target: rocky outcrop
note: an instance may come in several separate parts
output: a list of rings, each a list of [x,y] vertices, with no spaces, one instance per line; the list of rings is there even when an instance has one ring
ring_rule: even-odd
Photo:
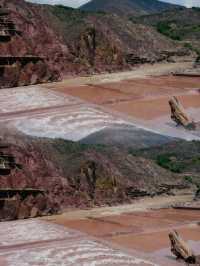
[[[196,59],[195,61],[194,68],[196,68],[200,69],[200,54]]]
[[[5,65],[1,66],[0,77],[1,75],[0,82],[0,88],[6,88],[20,86],[30,85],[47,82],[59,80],[59,74],[50,70],[45,62],[42,58],[38,57],[36,62],[34,57],[28,57],[28,62],[24,64],[22,63],[22,59],[26,59],[26,57],[21,57],[17,59],[16,59],[12,65]],[[1,60],[4,57],[0,57],[0,62]],[[11,56],[9,56],[9,58],[14,58]]]
[[[2,197],[4,191],[5,193],[5,189],[0,189],[0,221],[19,219],[32,218],[45,215],[54,214],[59,210],[59,206],[57,206],[48,200],[48,199],[44,192],[40,190],[22,189],[21,190],[17,189],[16,190],[12,189],[6,189],[8,196],[10,193],[11,197],[3,198]]]
[[[190,189],[190,185],[182,177],[163,169],[150,160],[139,157],[133,156],[126,151],[115,147],[101,147],[69,142],[62,140],[38,139],[25,136],[5,134],[2,138],[10,144],[4,149],[2,154],[11,156],[9,158],[4,156],[4,163],[9,166],[9,171],[5,173],[0,171],[0,219],[12,219],[32,217],[60,212],[67,207],[73,208],[77,207],[79,208],[106,205],[120,204],[131,201],[133,199],[146,196],[154,196],[162,194],[173,194],[186,188]]]
[[[28,45],[29,44],[25,43],[23,32],[17,29],[14,21],[11,16],[13,10],[5,7],[0,7],[0,88],[18,86],[46,82],[58,79],[58,75],[55,70],[54,70],[49,67],[45,57],[38,56],[33,49],[29,49]]]
[[[155,190],[140,189],[139,188],[135,189],[136,188],[132,187],[127,188],[127,192],[126,190],[127,195],[133,198],[145,197],[147,196],[152,197],[164,194],[169,195],[175,195],[176,191],[181,190],[187,189],[188,188],[188,184],[178,183],[180,184],[176,183],[178,184],[161,184],[158,186],[157,186]]]
[[[132,65],[138,65],[148,63],[154,63],[154,61],[144,57],[139,57],[133,54],[127,54],[126,57],[126,62]]]
[[[200,201],[200,187],[199,187],[196,192],[195,196],[195,200]]]
[[[17,219],[33,218],[39,216],[55,213],[60,209],[53,201],[50,201],[47,195],[47,191],[37,188],[24,187],[23,185],[14,185],[10,179],[14,172],[20,171],[24,165],[20,164],[17,164],[15,160],[15,156],[7,153],[9,149],[9,145],[0,145],[0,177],[1,181],[0,192],[0,221],[10,220]],[[7,151],[6,153],[3,151]]]
[[[0,57],[7,56],[11,58],[19,58],[10,64],[3,65],[0,60],[0,86],[5,87],[32,84],[57,80],[66,75],[83,74],[89,74],[103,72],[119,71],[125,69],[129,69],[134,65],[146,63],[152,63],[168,59],[169,55],[163,56],[161,51],[172,51],[179,56],[182,50],[182,46],[158,33],[152,28],[142,25],[136,24],[127,19],[113,14],[91,13],[76,10],[61,6],[53,6],[32,4],[21,0],[2,0],[3,7],[10,11],[6,16],[10,34],[5,42],[0,40]],[[26,64],[23,64],[21,58],[26,58]],[[38,60],[34,61],[37,56]]]

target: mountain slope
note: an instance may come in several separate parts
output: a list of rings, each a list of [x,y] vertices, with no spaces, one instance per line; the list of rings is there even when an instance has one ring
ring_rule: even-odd
[[[187,9],[183,8],[179,8],[179,9],[167,11],[157,14],[149,15],[138,18],[132,18],[134,22],[138,22],[139,24],[150,25],[156,28],[158,32],[172,39],[182,41],[180,42],[185,43],[185,46],[196,51],[200,54],[200,8],[193,8]]]
[[[8,56],[12,62],[20,56],[22,61],[31,55],[36,56],[44,60],[49,69],[53,69],[53,73],[58,74],[62,77],[65,75],[103,72],[118,71],[131,68],[134,64],[158,62],[157,61],[167,60],[170,54],[182,55],[188,52],[187,49],[183,49],[182,46],[160,34],[154,29],[145,25],[136,24],[124,17],[121,17],[114,14],[106,14],[90,12],[68,8],[61,6],[53,6],[32,4],[21,0],[2,0],[3,6],[9,9],[9,19],[12,20],[17,30],[17,34],[10,39],[12,40],[5,42],[0,42],[0,59],[2,59],[1,65],[4,65],[4,55]],[[6,71],[1,72],[0,87],[11,87],[21,85],[34,84],[38,82],[46,82],[47,79],[38,78],[38,75],[42,75],[44,68],[39,64],[32,62],[24,67],[26,69],[14,71],[18,65],[18,61],[13,64],[4,70]],[[50,81],[52,80],[47,69],[45,76]],[[18,7],[20,3],[20,10]],[[1,84],[3,79],[3,86]]]
[[[77,62],[91,66],[98,71],[104,70],[109,68],[116,69],[127,65],[127,63],[134,64],[134,57],[138,57],[142,61],[152,62],[162,60],[163,56],[162,52],[168,50],[178,51],[181,47],[177,46],[176,42],[171,41],[160,34],[150,27],[132,23],[131,21],[113,14],[108,14],[88,13],[80,11],[73,11],[59,6],[55,7],[49,7],[50,12],[61,22],[56,26],[52,20],[52,27],[54,27],[55,31],[60,31],[66,43],[76,57]]]
[[[15,201],[10,201],[9,198],[4,199],[5,203],[0,205],[0,220],[33,217],[39,215],[56,213],[57,211],[61,211],[68,207],[71,208],[75,207],[82,208],[89,206],[111,205],[128,202],[138,197],[175,193],[185,188],[192,189],[191,185],[180,176],[158,166],[153,161],[132,155],[120,148],[98,145],[86,145],[55,139],[34,138],[16,133],[11,134],[1,129],[1,135],[5,143],[0,143],[4,148],[0,148],[0,160],[5,162],[10,168],[6,171],[0,167],[0,189],[12,192],[21,189],[22,196],[16,195]],[[36,190],[40,195],[32,195],[30,190]],[[33,208],[37,211],[32,212]]]
[[[126,16],[133,15],[137,16],[146,14],[150,14],[160,12],[165,10],[172,9],[178,7],[178,6],[171,4],[155,0],[93,0],[81,7],[82,10],[89,11],[100,11],[119,14],[120,15],[124,15]]]

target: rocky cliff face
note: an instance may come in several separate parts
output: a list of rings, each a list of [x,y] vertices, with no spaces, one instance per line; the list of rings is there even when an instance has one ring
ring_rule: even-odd
[[[142,196],[153,196],[161,194],[170,194],[182,189],[189,187],[188,183],[181,177],[157,166],[153,161],[139,157],[136,157],[121,149],[86,145],[59,140],[37,139],[24,136],[6,134],[2,137],[8,146],[0,149],[0,200],[1,204],[0,213],[0,219],[11,219],[31,217],[47,214],[55,213],[67,207],[79,207],[107,205],[129,202],[133,199]],[[3,166],[7,165],[7,172]]]
[[[135,24],[125,19],[112,14],[108,15],[100,13],[90,13],[59,6],[52,6],[31,4],[22,0],[2,0],[2,6],[8,10],[7,23],[13,27],[10,31],[15,29],[15,33],[6,41],[0,40],[0,67],[1,87],[9,87],[50,81],[59,79],[64,75],[78,74],[120,70],[129,68],[133,65],[149,62],[154,62],[167,59],[161,51],[168,50],[177,53],[187,54],[188,50],[183,48],[175,42],[166,38],[147,26]],[[1,19],[1,26],[5,27],[4,21]],[[7,28],[3,30],[7,33]]]
[[[163,56],[163,51],[169,51],[180,56],[189,54],[189,51],[173,41],[163,36],[150,27],[138,24],[135,24],[129,20],[118,16],[114,14],[90,13],[77,10],[73,10],[59,6],[54,7],[48,7],[48,10],[56,17],[59,22],[55,24],[55,20],[52,20],[52,27],[56,32],[60,32],[65,44],[68,46],[70,54],[74,55],[73,65],[75,65],[78,72],[86,71],[96,72],[107,71],[111,71],[129,68],[134,65],[139,64],[156,62],[168,59],[166,55]],[[133,57],[137,57],[136,61]]]
[[[153,26],[157,31],[170,38],[176,40],[181,41],[187,47],[198,54],[200,54],[200,29],[199,25],[200,17],[200,8],[178,8],[180,9],[166,11],[161,13],[144,16],[142,16],[139,18],[133,18],[134,21],[140,23]]]
[[[31,20],[31,18],[37,10],[29,10],[24,1],[3,1],[0,10],[0,26],[1,30],[0,37],[0,87],[11,87],[21,85],[33,84],[42,82],[46,82],[58,79],[59,75],[57,70],[49,63],[47,54],[45,50],[50,48],[52,42],[53,46],[53,37],[51,31],[47,31],[47,25],[42,26],[42,21],[37,17],[34,24]],[[4,39],[6,35],[8,38]],[[17,7],[21,4],[20,8]]]

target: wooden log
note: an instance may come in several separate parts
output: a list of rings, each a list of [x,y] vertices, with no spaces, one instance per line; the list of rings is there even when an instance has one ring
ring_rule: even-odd
[[[193,120],[188,116],[183,107],[180,103],[176,97],[172,97],[169,102],[169,103],[171,110],[171,119],[177,123],[177,125],[180,125],[188,129],[195,129],[196,127],[196,126]]]
[[[178,258],[176,259],[181,259],[188,263],[193,264],[197,263],[196,262],[196,258],[193,252],[187,244],[179,235],[176,231],[174,231],[169,234],[169,238],[171,243],[171,250],[173,254]]]
[[[188,206],[174,206],[173,209],[182,210],[194,211],[195,210],[200,211],[200,207],[194,207],[190,206],[192,207]]]
[[[198,73],[177,73],[175,74],[174,75],[174,76],[183,77],[193,78],[196,77],[200,77],[200,74]]]

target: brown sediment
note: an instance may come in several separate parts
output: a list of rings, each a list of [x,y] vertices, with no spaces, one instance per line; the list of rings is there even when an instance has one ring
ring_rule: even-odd
[[[95,239],[89,236],[76,231],[49,223],[39,221],[36,219],[34,220],[28,220],[12,222],[2,224],[0,229],[1,233],[0,248],[0,266],[13,265],[25,265],[29,266],[36,265],[95,265],[96,263],[107,266],[108,265],[127,265],[150,266],[155,265],[154,260],[137,252],[129,252],[99,239]],[[167,266],[169,264],[159,263],[159,265]]]
[[[66,223],[65,219],[61,219],[60,221],[59,219],[59,224],[64,225],[68,227],[76,230],[80,230],[87,233],[88,234],[98,237],[104,237],[105,235],[107,236],[113,233],[116,234],[120,234],[121,232],[125,232],[127,233],[132,232],[131,228],[129,228],[126,226],[119,224],[110,223],[109,221],[104,222],[104,221],[97,219],[89,219],[75,220],[67,221]]]
[[[111,108],[115,110],[129,115],[134,117],[139,118],[146,120],[150,120],[161,117],[162,116],[169,115],[170,117],[170,111],[168,103],[169,98],[171,97],[162,97],[164,98],[155,99],[143,100],[135,101],[131,101],[123,103],[116,103],[108,106]],[[179,98],[185,108],[191,108],[189,107],[198,108],[200,107],[200,95],[180,95]]]
[[[145,252],[153,252],[158,251],[165,248],[169,248],[169,244],[168,235],[170,231],[169,229],[165,231],[164,231],[149,233],[148,234],[134,235],[128,234],[130,235],[115,236],[108,239],[113,242],[121,245],[127,248],[129,248]],[[196,241],[200,241],[200,229],[199,227],[191,228],[185,227],[183,228],[179,228],[178,230],[180,233],[184,238],[184,239]]]
[[[126,248],[136,250],[143,252],[157,252],[162,249],[169,247],[168,233],[173,229],[178,230],[183,237],[187,240],[200,241],[200,226],[197,224],[200,219],[200,212],[196,210],[191,211],[185,210],[163,209],[155,210],[143,212],[121,213],[123,214],[109,216],[78,219],[68,220],[67,216],[58,216],[52,221],[55,223],[61,224],[68,227],[85,232],[93,236],[98,237],[112,243],[118,244]]]
[[[81,98],[87,101],[107,107],[111,109],[140,119],[149,120],[166,115],[170,115],[170,112],[168,104],[168,100],[173,96],[178,96],[185,107],[186,108],[199,108],[200,97],[199,90],[199,86],[200,78],[189,79],[185,77],[162,76],[160,77],[152,77],[128,80],[118,82],[114,82],[98,84],[86,84],[74,86],[69,86],[65,83],[57,84],[52,89]]]
[[[60,88],[59,91],[62,92],[63,92],[76,97],[79,97],[87,101],[89,101],[96,104],[100,104],[109,101],[115,101],[123,99],[130,99],[132,95],[128,95],[124,93],[120,92],[116,90],[112,90],[102,87],[89,85],[85,85],[83,86],[79,86],[66,88]]]

